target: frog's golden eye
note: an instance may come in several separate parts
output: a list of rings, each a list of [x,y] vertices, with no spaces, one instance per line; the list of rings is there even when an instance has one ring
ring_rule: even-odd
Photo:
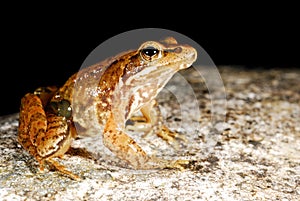
[[[143,59],[147,61],[152,61],[160,57],[160,50],[155,47],[151,46],[148,46],[140,50],[140,53]]]

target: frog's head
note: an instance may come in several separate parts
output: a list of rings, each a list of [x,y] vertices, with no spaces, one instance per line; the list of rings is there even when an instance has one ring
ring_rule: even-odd
[[[134,54],[130,58],[130,62],[127,62],[126,66],[124,69],[120,86],[124,86],[127,90],[120,90],[127,92],[125,97],[129,99],[130,111],[134,111],[140,108],[144,104],[150,101],[157,96],[157,95],[174,74],[178,71],[190,67],[197,58],[197,53],[196,49],[188,45],[181,45],[173,38],[169,37],[160,42],[152,41],[148,41],[142,44]]]
[[[125,69],[125,73],[123,75],[123,80],[127,80],[130,82],[134,80],[136,81],[140,80],[144,83],[148,83],[152,80],[157,83],[160,79],[165,84],[164,80],[168,81],[173,75],[173,74],[182,69],[185,69],[189,67],[194,63],[197,58],[197,53],[196,49],[188,45],[184,45],[178,44],[176,40],[171,37],[169,37],[159,42],[155,41],[148,41],[142,44],[138,49],[134,57],[131,57],[132,60],[128,64]]]
[[[147,66],[145,70],[149,73],[148,74],[152,72],[156,74],[155,72],[158,71],[158,72],[163,71],[168,68],[176,71],[190,67],[197,57],[197,51],[192,47],[188,45],[184,45],[178,44],[176,40],[172,37],[168,37],[159,42],[153,41],[148,41],[142,44],[138,50],[143,66]]]

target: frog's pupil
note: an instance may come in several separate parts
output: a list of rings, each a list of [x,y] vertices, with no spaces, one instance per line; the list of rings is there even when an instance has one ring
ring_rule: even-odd
[[[152,57],[152,56],[157,54],[159,50],[153,47],[148,47],[142,50],[144,54],[150,57]]]

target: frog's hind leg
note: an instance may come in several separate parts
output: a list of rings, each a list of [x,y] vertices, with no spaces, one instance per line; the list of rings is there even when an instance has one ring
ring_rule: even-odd
[[[40,155],[44,156],[46,162],[52,167],[53,167],[60,172],[70,177],[75,180],[80,180],[80,177],[70,171],[67,170],[64,165],[62,165],[53,158],[59,157],[57,158],[62,158],[69,149],[74,135],[75,135],[73,125],[70,125],[64,118],[60,116],[56,116],[55,114],[48,114],[47,117],[48,126],[47,127],[47,132],[44,133],[44,135],[39,136],[38,139],[39,144],[37,146],[37,150]],[[40,161],[40,168],[42,163]]]
[[[39,166],[40,172],[43,172],[45,167],[45,161],[49,162],[59,171],[68,175],[72,178],[77,180],[79,177],[68,171],[61,165],[53,160],[52,157],[57,157],[63,155],[67,151],[70,146],[71,140],[74,135],[72,126],[68,126],[66,122],[63,117],[60,117],[53,114],[51,115],[46,115],[42,101],[44,101],[34,94],[28,93],[22,98],[21,103],[20,113],[19,120],[19,127],[18,140],[25,150],[26,150],[39,162]],[[56,150],[58,144],[60,145],[60,149]],[[71,132],[70,136],[66,132]],[[63,129],[65,132],[59,132]],[[64,129],[65,128],[69,128],[71,130]],[[66,135],[67,137],[62,136]]]
[[[40,163],[40,170],[44,169],[43,159],[39,155],[36,148],[37,141],[37,137],[40,133],[45,131],[47,127],[47,122],[45,112],[44,112],[41,100],[34,94],[28,93],[21,100],[21,104],[19,118],[18,141],[22,146],[26,150]]]

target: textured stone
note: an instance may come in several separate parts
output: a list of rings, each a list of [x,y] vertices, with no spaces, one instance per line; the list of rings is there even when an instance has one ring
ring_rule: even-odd
[[[206,87],[204,80],[199,77],[191,70],[182,73],[194,92],[190,94],[180,77],[174,77],[163,92],[158,97],[165,122],[169,127],[185,135],[188,142],[179,141],[179,150],[154,135],[149,135],[143,138],[137,133],[130,133],[149,154],[155,154],[159,157],[185,159],[190,159],[194,162],[183,171],[166,169],[162,170],[133,170],[108,151],[101,143],[101,137],[92,139],[88,138],[76,141],[72,144],[73,152],[67,153],[63,159],[57,159],[69,169],[81,177],[81,181],[75,181],[58,172],[46,169],[44,173],[38,173],[38,163],[17,142],[18,113],[0,118],[0,200],[295,200],[299,200],[300,192],[300,69],[248,69],[240,67],[219,66],[219,70],[226,89],[226,102],[222,97],[222,90],[209,91]],[[78,148],[85,148],[91,154],[92,158],[74,151]],[[212,115],[219,116],[216,122],[211,122]],[[212,108],[211,97],[214,97],[214,108]],[[199,107],[195,109],[195,99]],[[223,117],[227,122],[220,121]]]

